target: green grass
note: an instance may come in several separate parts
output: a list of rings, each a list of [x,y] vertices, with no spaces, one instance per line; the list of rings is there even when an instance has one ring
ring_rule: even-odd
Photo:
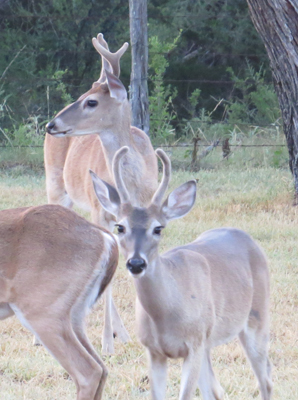
[[[297,368],[298,364],[298,248],[297,244],[298,230],[298,207],[292,207],[292,178],[287,168],[277,168],[269,162],[256,165],[243,162],[253,155],[246,154],[238,159],[220,163],[219,166],[206,168],[194,173],[178,170],[173,173],[171,188],[190,179],[198,179],[198,193],[195,207],[185,218],[171,222],[165,231],[161,246],[161,252],[172,247],[193,240],[202,232],[208,229],[223,226],[234,226],[249,232],[260,244],[267,254],[271,273],[271,327],[270,358],[273,364],[274,400],[293,400],[298,398]],[[0,386],[1,400],[39,399],[48,400],[69,400],[75,398],[75,388],[73,383],[65,372],[43,347],[32,347],[32,335],[13,317],[0,323]],[[116,353],[110,357],[105,357],[105,362],[109,370],[109,375],[104,394],[104,399],[131,399],[149,398],[149,389],[147,364],[144,350],[137,340],[135,333],[134,311],[135,293],[132,281],[129,277],[121,260],[117,273],[113,289],[116,302],[125,324],[132,337],[132,342],[125,345],[116,341],[115,345]],[[216,374],[226,392],[225,399],[238,400],[260,398],[256,386],[256,380],[237,341],[213,350],[213,363]],[[0,209],[46,203],[46,198],[43,174],[12,169],[6,170],[2,168],[0,175]],[[88,318],[88,334],[97,350],[101,352],[102,306],[100,302]],[[169,372],[167,394],[167,399],[178,398],[181,362],[177,360],[169,362]],[[254,155],[254,159],[260,156]]]

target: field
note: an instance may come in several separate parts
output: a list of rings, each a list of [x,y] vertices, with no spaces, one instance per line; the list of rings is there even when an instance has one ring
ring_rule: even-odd
[[[170,223],[164,234],[160,251],[192,240],[207,229],[224,226],[231,226],[243,229],[251,234],[264,249],[268,257],[271,274],[271,327],[270,358],[273,365],[274,400],[293,400],[298,398],[297,368],[298,364],[298,255],[297,236],[298,208],[292,206],[292,179],[286,164],[286,155],[276,150],[270,153],[264,148],[257,153],[249,149],[225,162],[211,163],[206,159],[203,170],[193,173],[181,170],[174,170],[171,188],[189,179],[198,179],[198,194],[195,208],[184,218]],[[69,400],[75,398],[75,387],[67,374],[43,347],[33,347],[31,334],[13,317],[0,323],[0,386],[1,400]],[[133,341],[127,344],[115,343],[115,355],[104,357],[109,373],[104,399],[149,399],[146,357],[144,350],[137,340],[134,328],[134,309],[135,293],[132,281],[129,277],[121,260],[113,287],[114,296],[121,315]],[[236,400],[259,398],[256,381],[241,348],[235,339],[231,344],[213,350],[213,363],[216,375],[226,392],[225,399]],[[46,197],[43,172],[38,169],[24,168],[16,163],[8,163],[10,157],[6,157],[7,166],[0,171],[0,209],[46,203]],[[97,351],[101,352],[102,306],[101,301],[90,314],[87,323],[89,336]],[[181,361],[171,361],[169,365],[169,372],[167,394],[168,399],[177,398],[179,389]],[[199,390],[195,395],[200,398]]]

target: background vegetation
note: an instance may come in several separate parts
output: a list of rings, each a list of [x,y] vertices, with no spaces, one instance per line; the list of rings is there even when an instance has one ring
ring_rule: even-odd
[[[261,126],[279,123],[279,110],[271,82],[271,76],[265,51],[250,19],[246,3],[241,0],[208,0],[204,1],[178,0],[148,1],[149,28],[149,82],[152,139],[157,143],[170,142],[191,137],[204,122],[204,132],[212,138],[230,135],[236,123],[244,123],[242,131],[250,131],[250,125]],[[94,80],[98,79],[100,68],[99,58],[91,43],[91,37],[102,31],[112,50],[118,49],[124,41],[129,41],[128,0],[116,0],[105,2],[82,0],[70,1],[62,0],[1,0],[0,5],[0,38],[1,42],[0,63],[0,139],[7,144],[22,145],[42,143],[42,139],[38,139],[45,123],[58,111],[89,88]],[[121,78],[128,88],[130,73],[130,55],[128,50],[121,62]]]
[[[292,400],[298,398],[297,368],[298,360],[297,344],[298,340],[297,319],[298,294],[297,207],[291,207],[292,181],[287,165],[288,155],[279,121],[280,117],[265,51],[249,17],[246,2],[239,0],[149,0],[149,81],[152,138],[155,144],[163,143],[171,156],[174,169],[172,187],[190,179],[198,180],[198,200],[192,212],[183,219],[173,222],[165,232],[161,251],[192,240],[206,229],[222,226],[233,226],[246,230],[261,244],[268,256],[271,273],[271,339],[270,358],[273,364],[274,400]],[[44,183],[42,147],[45,123],[58,111],[89,88],[94,80],[98,79],[100,68],[99,58],[91,44],[91,37],[102,31],[113,52],[129,39],[128,0],[113,0],[106,2],[82,0],[0,0],[0,145],[8,146],[0,151],[0,209],[47,203]],[[36,399],[74,399],[75,387],[65,372],[43,347],[33,347],[31,335],[14,317],[0,323],[0,393],[3,400]],[[117,399],[149,398],[146,357],[134,334],[134,287],[121,261],[114,287],[116,302],[133,341],[125,346],[116,341],[116,354],[105,359],[110,373],[104,398]],[[216,374],[226,392],[225,399],[238,400],[257,398],[256,381],[238,343],[234,343],[214,350],[213,357]],[[102,309],[100,303],[87,319],[89,335],[99,353],[102,324]],[[167,398],[177,398],[180,381],[180,361],[170,362]],[[129,87],[130,56],[128,51],[121,61],[121,80]],[[191,141],[201,145],[197,150],[196,172],[190,173],[192,150],[182,145]],[[230,153],[224,157],[220,146],[214,146],[214,140],[229,138]]]

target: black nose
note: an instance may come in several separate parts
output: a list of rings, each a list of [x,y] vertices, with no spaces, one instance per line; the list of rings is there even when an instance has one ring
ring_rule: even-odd
[[[126,265],[130,272],[134,274],[138,274],[142,272],[146,267],[146,263],[144,259],[140,258],[132,258],[127,261]]]
[[[53,121],[49,122],[46,126],[46,130],[49,134],[51,130],[55,127],[55,123]]]

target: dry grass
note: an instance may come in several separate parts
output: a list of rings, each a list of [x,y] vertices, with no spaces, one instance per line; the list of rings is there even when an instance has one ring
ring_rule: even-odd
[[[175,172],[173,178],[172,187],[193,177],[199,179],[198,196],[195,208],[183,219],[171,223],[165,232],[162,244],[162,250],[191,241],[203,231],[211,228],[223,226],[233,226],[246,230],[260,243],[268,255],[271,273],[271,335],[270,358],[273,364],[274,400],[293,400],[298,398],[297,368],[298,364],[298,330],[297,326],[298,306],[298,256],[297,235],[298,209],[291,206],[292,192],[292,180],[288,171],[267,167],[242,169],[238,171],[234,168],[226,167],[219,170],[202,171],[193,175],[186,172]],[[69,400],[75,398],[75,387],[65,372],[51,356],[41,347],[33,347],[31,334],[13,317],[0,323],[0,370],[1,400],[39,399],[48,400]],[[105,399],[130,399],[149,398],[146,359],[143,348],[138,344],[134,331],[134,302],[135,294],[132,281],[128,276],[122,261],[117,272],[114,288],[114,295],[124,321],[132,337],[132,342],[124,345],[116,341],[116,354],[104,359],[110,372],[105,391]],[[260,398],[256,389],[256,381],[237,341],[218,348],[213,353],[213,363],[217,377],[226,391],[225,399],[238,400]],[[44,178],[14,173],[2,174],[0,181],[1,198],[0,208],[4,208],[46,203]],[[96,348],[100,352],[102,321],[102,304],[98,305],[90,315],[87,322],[89,336]],[[181,361],[172,361],[169,367],[167,398],[178,398]]]

